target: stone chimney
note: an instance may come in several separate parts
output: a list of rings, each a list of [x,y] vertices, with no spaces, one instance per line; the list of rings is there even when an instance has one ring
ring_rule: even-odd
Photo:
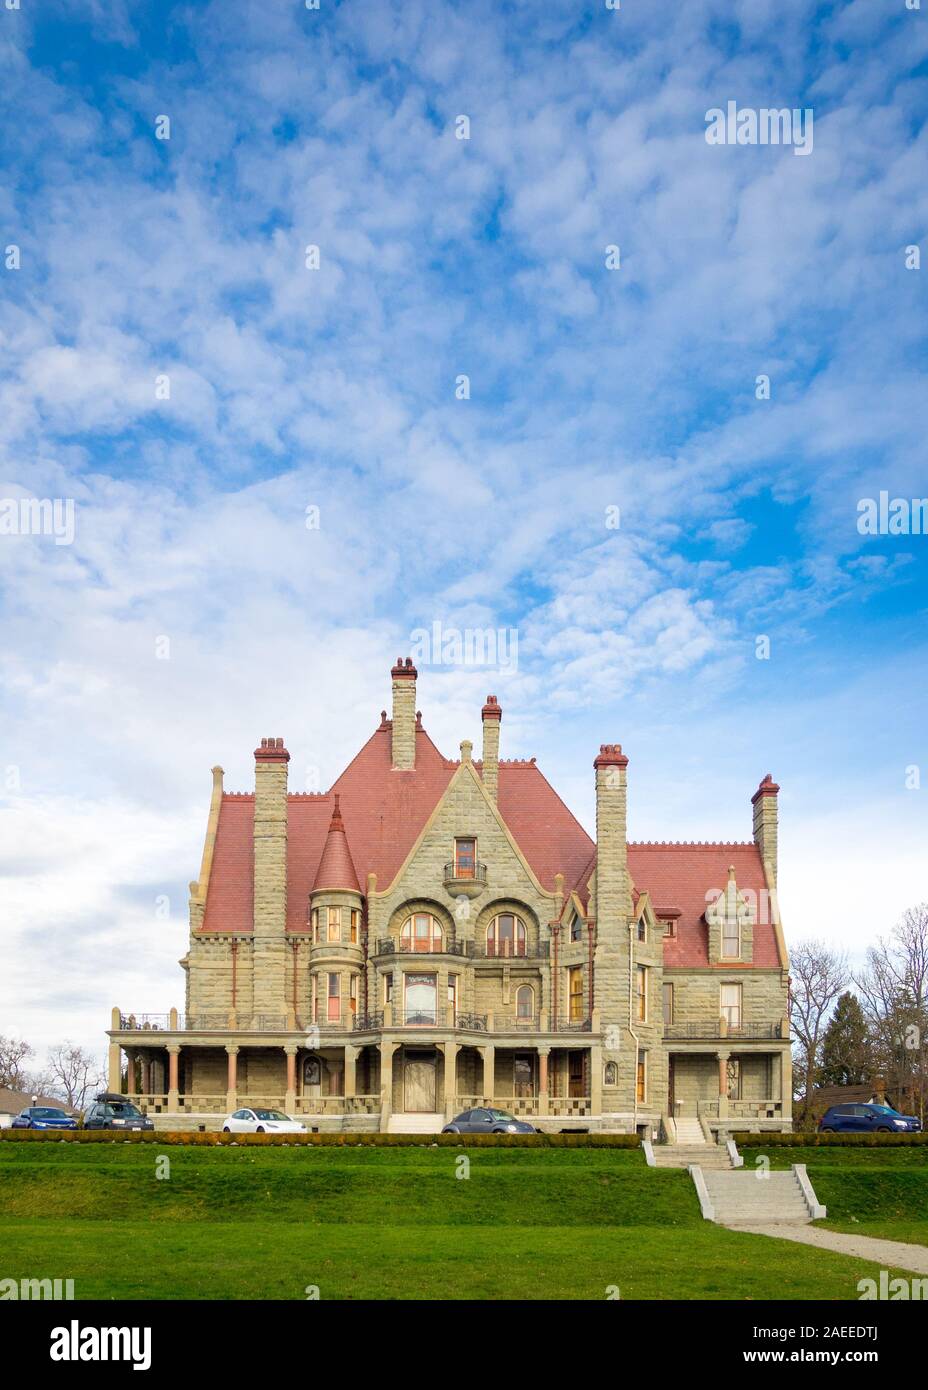
[[[500,728],[502,711],[495,695],[488,695],[486,702],[482,709],[483,735],[482,768],[483,783],[493,802],[497,800],[498,790]]]
[[[285,973],[287,882],[287,766],[290,756],[281,738],[262,738],[260,747],[255,750],[254,871],[254,1015],[285,1013]]]
[[[762,859],[768,868],[772,884],[775,888],[777,879],[778,819],[778,800],[779,784],[774,783],[770,773],[767,773],[752,798],[753,812],[753,840],[759,851]]]
[[[392,683],[392,765],[395,770],[412,770],[415,766],[415,754],[417,718],[416,713],[416,687],[417,671],[410,657],[398,659],[391,671]]]
[[[618,928],[622,938],[631,906],[627,870],[627,772],[628,758],[623,754],[621,745],[602,745],[594,764],[596,779],[596,914],[598,934],[612,933]]]

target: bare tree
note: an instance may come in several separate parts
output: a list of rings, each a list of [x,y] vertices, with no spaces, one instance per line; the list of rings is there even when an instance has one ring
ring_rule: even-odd
[[[83,1109],[89,1094],[103,1086],[103,1074],[99,1059],[88,1053],[75,1044],[65,1042],[50,1051],[48,1061],[55,1089],[72,1108]]]
[[[922,903],[907,910],[886,939],[882,938],[867,953],[866,967],[854,981],[859,992],[886,1080],[898,1105],[909,1095],[923,1122],[926,1096],[926,1053],[928,1049],[928,903]]]
[[[0,1086],[16,1091],[27,1091],[30,1087],[31,1079],[25,1064],[34,1054],[34,1048],[24,1040],[0,1036]]]
[[[821,1049],[829,1016],[836,1001],[848,983],[848,966],[846,956],[833,950],[823,941],[814,939],[800,943],[792,948],[790,955],[790,1001],[789,1008],[792,1032],[798,1044],[796,1073],[801,1082],[803,1099],[801,1113],[805,1119],[809,1112],[811,1095],[819,1074]]]

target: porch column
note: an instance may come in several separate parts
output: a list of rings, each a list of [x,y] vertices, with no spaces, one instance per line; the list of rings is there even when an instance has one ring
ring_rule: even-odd
[[[494,1097],[495,1083],[495,1045],[487,1044],[481,1048],[483,1059],[483,1100],[492,1101]]]
[[[381,1109],[382,1116],[388,1116],[392,1111],[393,1085],[393,1057],[394,1051],[398,1044],[391,1042],[381,1042],[379,1046],[380,1056],[380,1075]]]
[[[537,1048],[538,1060],[538,1087],[537,1108],[539,1116],[549,1114],[548,1070],[549,1054],[549,1048]]]
[[[166,1049],[168,1054],[168,1096],[167,1105],[169,1111],[179,1109],[179,1094],[178,1077],[180,1044],[169,1044]]]
[[[444,1060],[444,1097],[445,1117],[449,1120],[453,1118],[456,1108],[456,1062],[460,1044],[452,1042],[445,1042],[443,1046]]]
[[[346,1099],[354,1097],[357,1093],[356,1073],[357,1069],[357,1059],[360,1049],[353,1045],[346,1044],[344,1048],[344,1095]]]
[[[592,1045],[589,1051],[590,1077],[590,1114],[595,1115],[602,1115],[602,1049],[600,1045]]]
[[[731,1053],[719,1051],[717,1055],[719,1072],[718,1088],[719,1092],[718,1103],[718,1114],[720,1119],[728,1117],[727,1071],[727,1064]]]
[[[792,1059],[791,1050],[787,1047],[780,1052],[780,1066],[781,1084],[780,1089],[781,1111],[783,1119],[792,1120],[792,1102],[793,1092]]]
[[[226,1045],[227,1057],[227,1086],[226,1105],[229,1113],[237,1108],[237,1058],[239,1050],[238,1045]]]
[[[284,1049],[286,1057],[286,1086],[285,1109],[289,1114],[296,1110],[296,1062],[297,1044],[287,1044]]]

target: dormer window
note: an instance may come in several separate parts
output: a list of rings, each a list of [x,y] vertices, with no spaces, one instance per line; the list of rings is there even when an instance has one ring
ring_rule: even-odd
[[[570,941],[573,943],[582,941],[582,920],[578,915],[574,915],[571,921],[570,928]]]
[[[637,938],[640,943],[646,943],[647,938],[646,929],[646,924],[643,916],[638,920],[637,927]]]
[[[474,838],[456,838],[454,846],[455,878],[470,879],[475,878],[476,854],[476,842]]]
[[[741,955],[740,924],[735,914],[727,912],[722,921],[721,950],[722,957],[728,959],[736,959]]]

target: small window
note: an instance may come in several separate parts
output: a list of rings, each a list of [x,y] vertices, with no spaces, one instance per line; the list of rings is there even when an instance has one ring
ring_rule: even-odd
[[[661,924],[664,930],[664,937],[674,938],[677,934],[675,919],[668,919],[666,920],[662,920]]]
[[[476,841],[472,838],[461,838],[455,840],[455,878],[474,878],[476,863]]]
[[[637,1057],[636,1084],[636,1095],[638,1103],[644,1103],[647,1099],[647,1051],[639,1050]]]
[[[663,982],[663,1022],[665,1026],[673,1023],[674,999],[674,988],[673,983]]]
[[[340,977],[338,973],[328,973],[327,1022],[340,1022]]]
[[[573,1022],[582,1021],[585,1017],[583,986],[583,972],[581,967],[574,967],[569,969],[568,976],[569,1020]]]
[[[319,938],[319,912],[317,908],[313,908],[311,915],[311,923],[312,935],[314,943],[318,944]]]
[[[351,909],[350,922],[350,940],[352,944],[357,944],[359,936],[360,918],[360,911],[357,909]]]
[[[643,916],[638,920],[637,927],[637,938],[640,943],[645,943],[647,939],[646,928],[646,923]]]
[[[452,974],[448,976],[447,995],[447,1000],[452,1019],[456,1018],[457,1010],[458,988],[458,975]]]
[[[726,1021],[729,1029],[741,1027],[742,1015],[742,987],[740,983],[729,983],[720,985],[720,1014]]]
[[[647,997],[648,977],[648,968],[640,965],[637,968],[637,1019],[641,1022],[646,1022],[648,1017]]]
[[[357,994],[358,976],[352,973],[349,980],[349,1008],[351,1013],[354,1014],[357,1012]]]
[[[389,1005],[392,1001],[393,993],[393,973],[384,974],[384,1003]]]
[[[574,943],[582,941],[582,920],[579,916],[575,915],[572,920],[570,926],[570,941]]]
[[[618,1083],[618,1075],[617,1064],[613,1061],[607,1061],[604,1068],[603,1081],[604,1086],[609,1087],[615,1087]]]
[[[722,957],[728,959],[736,959],[741,955],[740,926],[736,914],[727,910],[722,922],[721,951]]]
[[[341,941],[341,909],[338,907],[328,907],[328,916],[327,941],[330,943]]]
[[[524,985],[519,987],[516,998],[517,1006],[517,1017],[519,1021],[524,1022],[534,1020],[534,988],[530,985]]]

